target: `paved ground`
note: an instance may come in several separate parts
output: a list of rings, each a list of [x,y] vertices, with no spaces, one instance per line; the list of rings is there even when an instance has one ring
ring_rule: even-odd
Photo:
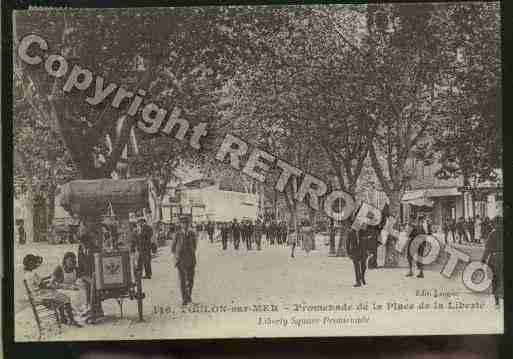
[[[61,334],[52,331],[45,337],[49,340],[96,340],[206,337],[271,336],[359,335],[373,333],[427,333],[453,329],[464,331],[472,327],[484,333],[502,329],[502,312],[493,306],[490,295],[472,293],[464,287],[459,276],[449,279],[442,277],[437,266],[427,271],[424,279],[406,278],[405,259],[401,261],[402,268],[370,270],[367,275],[368,286],[354,289],[353,268],[349,258],[329,257],[324,239],[318,238],[317,249],[308,255],[299,249],[296,258],[290,258],[290,249],[286,247],[264,247],[262,251],[230,250],[222,251],[219,243],[213,244],[200,240],[193,298],[194,304],[183,309],[178,288],[178,281],[169,246],[159,248],[158,256],[153,261],[153,278],[142,283],[147,296],[145,303],[145,322],[137,323],[137,303],[128,301],[125,305],[126,318],[120,319],[117,303],[113,299],[104,303],[106,318],[99,324],[78,329],[65,326]],[[372,303],[385,304],[394,302],[403,304],[416,303],[425,299],[428,303],[434,299],[418,297],[421,290],[449,292],[456,296],[450,300],[482,304],[483,308],[478,311],[453,310],[435,311],[373,311]],[[16,339],[22,341],[37,339],[32,313],[23,303],[24,291],[16,290],[17,313],[16,318]],[[370,323],[355,326],[318,326],[296,323],[297,319],[311,320],[328,315],[334,317],[359,318]],[[33,250],[41,255],[49,262],[57,263],[65,251],[77,248],[69,245],[38,245],[37,248],[17,248],[17,255]],[[341,304],[353,304],[353,312],[295,312],[296,305]],[[252,306],[265,304],[277,306],[280,312],[254,312],[263,309]],[[478,259],[482,251],[482,247],[464,248]],[[357,304],[370,305],[370,310],[354,311]],[[21,255],[15,272],[21,276]],[[280,320],[271,325],[264,324],[267,319]],[[438,302],[448,303],[449,299],[439,297]],[[244,310],[249,308],[248,312],[239,312],[235,309]],[[218,313],[224,307],[228,312]],[[286,318],[288,328],[284,329]]]

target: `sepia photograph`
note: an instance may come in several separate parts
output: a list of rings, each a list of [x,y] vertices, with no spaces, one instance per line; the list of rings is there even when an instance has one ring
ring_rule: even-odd
[[[13,268],[13,300],[15,342],[60,342],[181,339],[335,337],[489,334],[504,333],[501,15],[499,2],[422,2],[416,3],[108,8],[33,8],[13,11],[12,138],[13,164]]]

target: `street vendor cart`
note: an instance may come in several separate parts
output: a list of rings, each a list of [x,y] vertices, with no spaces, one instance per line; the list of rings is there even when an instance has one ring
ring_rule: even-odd
[[[129,224],[129,214],[142,208],[147,210],[150,214],[155,212],[155,194],[151,182],[143,178],[122,180],[107,179],[89,180],[77,180],[65,184],[62,189],[61,206],[73,214],[77,214],[86,225],[91,244],[85,244],[85,253],[90,264],[88,269],[82,278],[87,284],[89,289],[90,315],[85,322],[94,324],[103,314],[101,302],[110,299],[115,299],[119,305],[123,317],[123,304],[126,299],[137,301],[139,321],[143,321],[143,302],[145,295],[142,290],[141,273],[136,270],[136,256],[128,242]],[[104,215],[106,208],[110,213],[108,218],[115,216],[117,229],[115,245],[105,245],[106,238],[115,234],[108,232],[112,225],[112,220],[107,221]]]

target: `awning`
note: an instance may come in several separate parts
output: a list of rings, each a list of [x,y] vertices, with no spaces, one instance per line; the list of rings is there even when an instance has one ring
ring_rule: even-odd
[[[408,204],[413,206],[422,207],[433,207],[434,203],[433,201],[427,198],[417,198],[419,199],[415,199],[405,202]]]
[[[461,194],[458,189],[457,187],[448,187],[446,188],[438,188],[428,189],[426,192],[426,197],[441,197],[456,196],[460,196]]]
[[[402,199],[402,203],[420,207],[432,207],[434,203],[433,201],[428,198],[427,197],[427,190],[423,189],[424,190],[416,190],[406,191],[403,196]]]
[[[421,190],[410,190],[405,192],[402,198],[402,201],[405,202],[425,197],[426,191],[427,190],[423,189]]]

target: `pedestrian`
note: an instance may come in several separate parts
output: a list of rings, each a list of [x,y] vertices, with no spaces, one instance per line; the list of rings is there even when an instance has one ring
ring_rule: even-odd
[[[242,243],[247,246],[247,240],[246,240],[247,235],[246,220],[244,219],[242,219],[240,223],[240,227],[241,239]]]
[[[368,235],[367,244],[367,251],[369,256],[368,260],[367,269],[376,269],[378,266],[377,258],[378,260],[378,247],[380,243],[378,239],[380,235],[380,229],[375,226],[367,226],[367,237]],[[368,213],[371,214],[372,212]]]
[[[462,239],[465,239],[465,241],[468,241],[466,237],[465,226],[465,222],[463,217],[460,217],[459,220],[456,225],[456,229],[458,234],[459,244],[462,244]]]
[[[366,270],[367,252],[367,239],[368,241],[367,225],[367,221],[362,221],[359,229],[351,228],[348,234],[346,245],[346,250],[353,263],[355,278],[355,282],[354,287],[361,287],[362,285],[366,285],[365,274]]]
[[[203,230],[203,224],[204,223],[201,222],[197,223],[196,227],[196,231],[198,238],[198,240],[202,240],[203,238],[202,234]]]
[[[282,221],[280,231],[281,241],[280,241],[283,245],[287,243],[287,236],[288,232],[287,225],[285,221]]]
[[[247,220],[246,225],[246,242],[247,250],[252,250],[252,244],[253,238],[254,226],[251,220]]]
[[[88,278],[89,282],[86,281],[85,286],[88,303],[89,309],[91,310],[83,315],[89,315],[90,318],[96,318],[102,316],[104,314],[100,300],[96,296],[92,297],[91,294],[94,274],[95,270],[94,265],[94,255],[100,252],[101,247],[99,244],[100,237],[101,235],[94,225],[92,224],[85,225],[84,223],[80,223],[79,228],[79,244],[77,258],[77,262],[78,276],[82,278]]]
[[[259,219],[257,219],[254,226],[253,237],[254,237],[254,241],[257,247],[257,250],[260,251],[261,249],[261,245],[263,232],[264,230],[263,225]]]
[[[490,220],[488,216],[485,216],[482,222],[482,238],[486,240],[488,237],[488,236],[492,229],[492,225]]]
[[[238,220],[234,218],[231,227],[232,237],[233,241],[234,249],[237,250],[239,249],[241,234],[241,227],[237,221]]]
[[[450,225],[447,218],[443,219],[442,228],[444,235],[445,244],[447,245],[448,241],[447,240],[450,228]]]
[[[214,233],[215,227],[211,220],[207,224],[207,228],[206,228],[210,242],[213,243],[214,237]]]
[[[266,240],[268,247],[270,244],[270,222],[268,221],[267,220],[264,224],[264,228],[265,232]]]
[[[503,270],[503,222],[502,217],[496,217],[495,220],[494,227],[489,234],[486,243],[484,252],[481,261],[489,266],[492,272],[493,277],[492,280],[492,293],[495,300],[495,304],[497,308],[500,306],[500,301],[499,297],[503,294],[503,284],[502,280]]]
[[[474,224],[474,234],[475,242],[477,243],[481,243],[482,231],[482,221],[479,215],[477,215]]]
[[[175,259],[175,266],[177,269],[182,299],[182,305],[186,305],[192,302],[192,292],[194,280],[196,261],[197,237],[194,231],[190,230],[190,219],[186,216],[182,216],[180,219],[182,225],[181,228],[176,235],[171,249]]]
[[[270,241],[271,245],[274,245],[277,238],[278,228],[278,226],[276,220],[272,220],[270,226]]]
[[[301,236],[301,228],[300,226],[296,226],[293,224],[289,233],[288,238],[288,243],[291,247],[291,258],[295,258],[295,250],[298,244],[300,236]]]
[[[139,229],[138,233],[139,245],[138,244],[139,259],[138,270],[142,276],[143,270],[145,274],[142,278],[151,279],[152,275],[152,269],[151,262],[152,258],[151,254],[151,250],[153,231],[151,227],[146,223],[146,219],[143,217],[139,219]]]
[[[160,223],[159,230],[158,228],[157,242],[160,247],[164,246],[165,245],[166,237],[166,232],[163,223]]]
[[[471,217],[470,217],[466,220],[465,225],[465,232],[466,232],[469,243],[474,243],[474,219]]]
[[[23,220],[20,220],[18,223],[18,232],[19,244],[25,244],[26,242],[26,232],[25,232]]]
[[[227,249],[229,232],[230,231],[228,223],[221,223],[220,225],[221,237],[222,245],[222,249],[225,250]]]
[[[454,244],[456,242],[456,238],[457,228],[456,220],[457,219],[453,218],[450,220],[449,229],[451,232],[451,236]]]
[[[413,240],[419,235],[432,235],[432,230],[427,220],[424,216],[419,216],[417,225],[414,218],[412,222],[413,228],[409,235],[409,240],[407,248],[407,256],[409,267],[409,273],[406,275],[409,277],[413,276],[413,265],[414,259],[412,253],[414,250],[411,246],[417,243]],[[419,260],[416,261],[416,266],[419,272],[416,278],[424,278],[423,265]],[[423,257],[425,248],[425,241],[424,241],[418,245],[417,254],[419,257]]]
[[[308,220],[304,220],[301,227],[301,239],[302,237],[303,248],[308,255],[312,249],[313,251],[314,245],[314,233],[313,228]]]
[[[277,221],[276,225],[276,229],[275,240],[277,245],[281,245],[282,237],[281,238],[282,226],[282,221]]]

